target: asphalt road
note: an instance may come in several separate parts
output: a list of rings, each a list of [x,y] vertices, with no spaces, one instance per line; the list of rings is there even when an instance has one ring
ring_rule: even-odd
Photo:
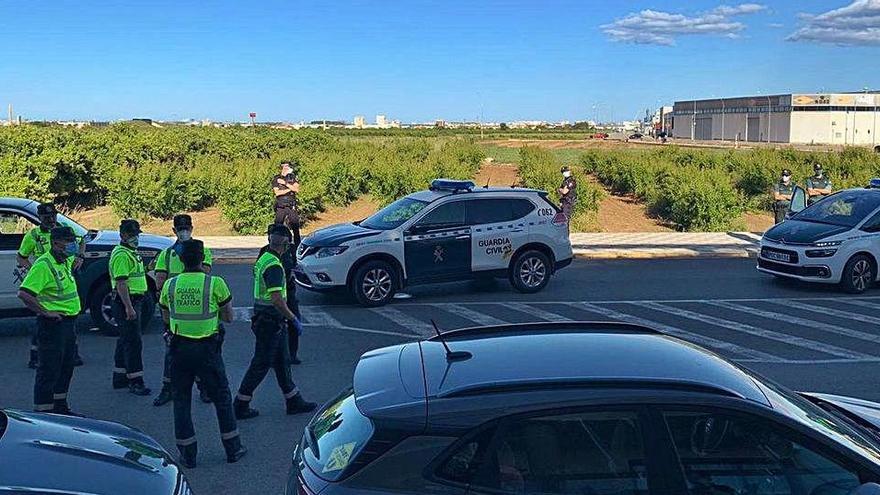
[[[622,320],[646,324],[705,346],[796,389],[828,392],[880,400],[874,377],[880,367],[880,290],[856,297],[837,292],[835,288],[782,282],[755,272],[752,260],[578,261],[558,274],[543,293],[532,295],[516,294],[504,280],[490,285],[467,282],[413,289],[411,299],[397,300],[387,307],[369,310],[355,307],[344,296],[300,293],[306,325],[301,354],[304,364],[294,368],[294,377],[307,399],[326,401],[349,384],[358,357],[367,350],[430,335],[432,318],[443,329],[488,324],[562,320]],[[235,466],[225,464],[212,406],[198,403],[193,406],[200,446],[200,467],[187,472],[197,493],[281,493],[289,466],[291,450],[308,418],[304,416],[286,416],[274,377],[268,377],[256,393],[254,405],[263,412],[261,417],[238,424],[244,441],[251,454]],[[136,397],[110,388],[114,339],[91,333],[84,327],[79,341],[86,365],[76,370],[71,391],[72,407],[92,417],[120,421],[148,432],[175,453],[171,407],[153,408],[151,398]],[[32,403],[33,372],[25,367],[28,341],[24,333],[31,319],[0,320],[0,406],[29,409]],[[253,341],[248,322],[251,299],[251,267],[242,265],[218,265],[215,273],[225,277],[233,290],[237,321],[229,327],[224,353],[233,395],[252,355]],[[163,342],[156,327],[144,337],[147,383],[155,388],[160,385]]]

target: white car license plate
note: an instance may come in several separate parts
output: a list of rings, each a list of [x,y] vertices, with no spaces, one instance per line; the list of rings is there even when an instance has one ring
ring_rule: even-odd
[[[791,262],[791,258],[790,254],[770,251],[766,251],[764,254],[765,258],[777,261],[785,262],[787,263]]]

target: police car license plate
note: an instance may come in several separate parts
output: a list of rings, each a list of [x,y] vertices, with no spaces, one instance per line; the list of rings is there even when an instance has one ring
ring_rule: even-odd
[[[773,251],[765,251],[764,256],[766,258],[777,261],[786,262],[786,263],[791,262],[791,258],[790,254],[777,252]]]

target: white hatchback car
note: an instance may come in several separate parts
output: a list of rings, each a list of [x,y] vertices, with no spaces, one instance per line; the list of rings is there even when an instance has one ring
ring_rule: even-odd
[[[791,210],[786,220],[765,232],[761,241],[757,265],[759,271],[781,277],[828,284],[840,284],[843,289],[852,293],[861,293],[871,287],[877,279],[880,256],[880,188],[880,182],[875,179],[868,188],[842,190],[806,207],[806,192],[797,186],[793,194]]]
[[[398,290],[410,285],[456,281],[478,277],[507,277],[518,291],[529,293],[544,289],[553,273],[571,263],[572,255],[567,218],[547,198],[547,193],[539,190],[518,188],[476,188],[472,181],[434,180],[430,189],[409,195],[394,202],[363,221],[337,225],[319,230],[304,238],[297,251],[296,278],[298,285],[317,292],[347,287],[360,304],[371,307],[386,304]]]

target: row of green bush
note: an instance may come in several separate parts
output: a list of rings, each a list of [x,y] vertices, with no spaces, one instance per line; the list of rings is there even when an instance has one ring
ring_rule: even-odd
[[[770,191],[779,178],[782,169],[791,169],[796,181],[802,184],[812,173],[813,164],[821,164],[836,189],[863,186],[872,178],[880,175],[880,156],[866,149],[850,148],[838,153],[811,153],[787,149],[783,150],[760,149],[747,151],[687,150],[676,147],[670,147],[650,151],[632,150],[592,150],[583,154],[580,161],[585,172],[594,174],[598,179],[617,193],[632,194],[647,204],[653,213],[671,222],[681,230],[694,231],[722,231],[743,227],[737,223],[744,210],[768,210],[772,203]]]
[[[330,205],[344,206],[366,192],[386,203],[411,192],[425,188],[431,179],[440,176],[465,179],[473,177],[485,155],[470,139],[393,139],[357,140],[334,137],[317,130],[294,131],[269,129],[159,128],[126,124],[99,128],[75,129],[27,126],[0,129],[0,195],[25,197],[91,206],[109,204],[119,216],[141,218],[151,217],[168,218],[181,211],[196,211],[216,204],[239,233],[261,233],[272,218],[271,178],[277,171],[280,160],[291,160],[296,166],[301,185],[299,200],[301,213],[307,218]]]

